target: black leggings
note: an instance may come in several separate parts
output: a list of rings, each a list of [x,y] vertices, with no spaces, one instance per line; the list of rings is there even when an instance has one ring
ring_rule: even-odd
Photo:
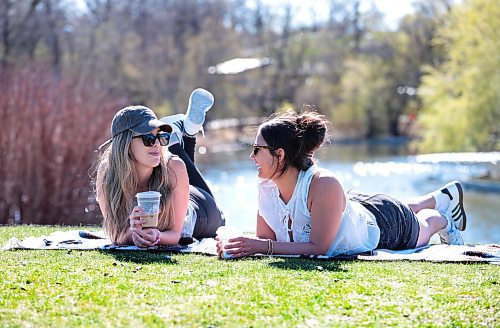
[[[183,146],[176,144],[169,147],[170,152],[182,159],[186,166],[190,185],[190,190],[189,201],[196,213],[197,217],[193,233],[193,238],[200,239],[210,237],[215,237],[217,228],[221,226],[225,225],[225,219],[223,214],[219,209],[213,197],[212,193],[201,174],[194,164],[194,155],[196,142],[196,138],[183,136]]]

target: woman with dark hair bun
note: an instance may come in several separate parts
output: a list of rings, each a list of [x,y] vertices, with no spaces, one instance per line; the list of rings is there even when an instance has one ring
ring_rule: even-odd
[[[260,177],[256,238],[246,237],[231,238],[225,247],[220,241],[217,246],[219,254],[225,253],[236,258],[255,254],[308,255],[321,255],[334,256],[342,254],[351,255],[379,248],[398,250],[415,248],[426,245],[434,234],[438,233],[443,244],[464,244],[459,230],[465,230],[466,216],[463,205],[463,189],[458,181],[451,182],[440,189],[405,203],[384,194],[366,195],[351,191],[346,193],[338,180],[330,171],[319,168],[315,163],[314,152],[323,145],[327,136],[329,122],[320,114],[308,108],[301,113],[290,111],[275,115],[259,126],[250,158],[255,162]]]

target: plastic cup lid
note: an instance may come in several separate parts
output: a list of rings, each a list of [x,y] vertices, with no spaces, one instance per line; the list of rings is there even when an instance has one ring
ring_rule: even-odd
[[[145,192],[141,192],[136,194],[136,197],[139,199],[154,199],[161,198],[161,194],[160,192],[152,191],[149,191]]]
[[[226,237],[235,237],[240,236],[242,235],[242,231],[239,229],[235,227],[227,226],[222,226],[217,229],[216,234],[223,238]]]

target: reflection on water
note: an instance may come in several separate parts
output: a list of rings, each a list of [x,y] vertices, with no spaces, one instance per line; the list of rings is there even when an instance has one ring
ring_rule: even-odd
[[[413,156],[408,156],[408,151],[405,145],[373,144],[336,144],[326,146],[317,153],[319,165],[333,171],[346,190],[357,189],[369,193],[386,193],[402,200],[421,195],[436,189],[452,179],[462,180],[472,175],[482,172],[484,165],[434,164],[418,164]],[[227,224],[240,228],[245,231],[255,231],[255,224],[257,209],[257,181],[255,164],[248,158],[250,148],[246,151],[198,155],[197,163],[210,185],[220,206],[227,218]],[[500,222],[498,218],[500,211],[500,195],[496,193],[480,193],[465,189],[465,207],[468,214],[467,230],[462,233],[465,243],[500,243]],[[439,242],[437,238],[432,241]]]

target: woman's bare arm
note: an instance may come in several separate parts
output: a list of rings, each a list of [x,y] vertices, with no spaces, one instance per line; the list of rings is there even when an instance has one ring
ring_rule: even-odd
[[[160,244],[177,244],[179,241],[188,206],[189,198],[189,180],[186,167],[183,161],[177,157],[173,157],[169,160],[168,167],[170,171],[171,177],[175,177],[174,186],[172,193],[173,221],[173,226],[170,230],[162,231],[160,242]]]
[[[310,188],[309,197],[309,201],[311,216],[311,230],[309,242],[272,242],[272,253],[290,255],[298,254],[317,255],[325,255],[336,236],[340,226],[342,214],[345,208],[346,201],[343,189],[337,179],[330,175],[326,174],[314,178]],[[262,230],[257,236],[264,239],[260,239],[241,237],[235,238],[229,241],[236,243],[227,248],[228,254],[232,254],[236,257],[248,256],[257,253],[262,253],[266,254],[270,244],[265,239],[269,239],[275,240],[273,232],[272,236],[266,232],[265,226],[258,220],[258,225]]]
[[[265,239],[269,239],[276,240],[275,232],[273,231],[265,221],[263,217],[259,214],[257,214],[257,222],[256,235],[258,238]]]

